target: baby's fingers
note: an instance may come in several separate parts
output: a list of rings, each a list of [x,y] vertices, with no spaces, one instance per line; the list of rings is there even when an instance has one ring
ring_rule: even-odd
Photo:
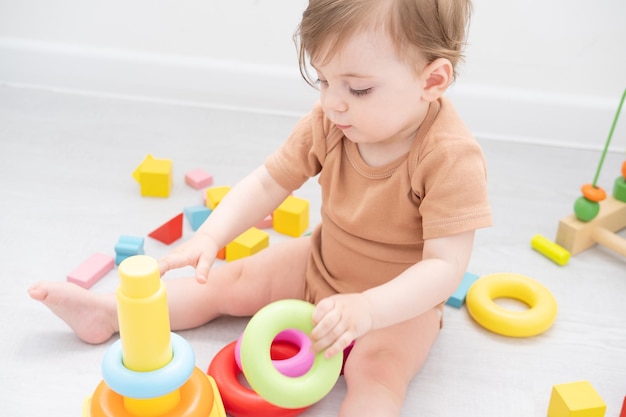
[[[194,254],[187,251],[181,251],[177,250],[161,258],[158,262],[160,273],[162,275],[171,270],[188,266],[195,266],[197,257]]]
[[[342,335],[331,345],[324,351],[324,355],[326,358],[330,358],[338,354],[343,352],[354,340],[350,333],[351,332],[347,332]]]
[[[208,280],[208,275],[214,261],[214,257],[207,255],[201,255],[197,262],[196,271],[196,280],[200,283],[206,283]]]
[[[313,352],[318,352],[326,350],[325,356],[329,358],[343,349],[344,339],[349,338],[346,334],[348,330],[342,321],[341,310],[334,308],[334,301],[327,299],[321,301],[315,311],[313,319],[316,324],[311,333],[311,337],[313,341],[312,348]]]
[[[312,318],[314,325],[314,327],[311,333],[311,337],[315,340],[319,340],[326,336],[339,322],[341,318],[338,310],[334,308],[336,306],[331,298],[327,298],[320,301],[314,310]]]
[[[170,254],[158,260],[159,271],[162,276],[169,271],[178,267],[182,266],[181,263],[180,256],[175,256],[177,255]]]
[[[332,298],[333,297],[329,297],[321,300],[315,307],[312,318],[313,322],[315,325],[319,324],[322,319],[336,306]]]
[[[336,328],[321,339],[315,340],[311,348],[315,352],[324,352],[324,357],[329,358],[343,351],[354,339],[351,331],[336,332]]]

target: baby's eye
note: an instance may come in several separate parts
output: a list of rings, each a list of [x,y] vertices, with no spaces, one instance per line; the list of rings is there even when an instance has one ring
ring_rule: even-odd
[[[351,87],[350,92],[351,94],[358,97],[359,96],[363,96],[369,94],[372,90],[372,88],[362,89],[352,89]]]

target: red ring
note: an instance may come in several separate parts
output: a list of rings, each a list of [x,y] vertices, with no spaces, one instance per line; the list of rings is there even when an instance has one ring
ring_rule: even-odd
[[[233,417],[295,417],[309,408],[287,409],[276,406],[261,398],[255,391],[242,385],[238,379],[240,371],[235,360],[235,350],[236,340],[219,351],[210,364],[207,373],[213,377],[220,391],[226,412]],[[289,357],[294,355],[297,351],[297,347],[289,343],[276,342],[272,344],[271,351],[272,356]]]

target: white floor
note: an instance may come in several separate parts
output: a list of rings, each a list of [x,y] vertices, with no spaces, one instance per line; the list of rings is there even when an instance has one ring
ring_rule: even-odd
[[[4,284],[0,297],[2,319],[0,412],[4,416],[39,416],[64,417],[81,415],[81,404],[101,380],[100,362],[110,342],[96,347],[80,342],[67,327],[43,306],[29,299],[25,289],[37,280],[64,280],[67,273],[96,251],[112,254],[114,245],[121,234],[145,235],[189,205],[202,204],[202,194],[184,184],[184,173],[199,166],[213,173],[216,185],[231,185],[263,160],[266,154],[282,141],[295,123],[295,118],[94,97],[0,87],[0,222],[1,274]],[[530,249],[529,241],[536,232],[554,239],[559,218],[569,215],[580,185],[593,179],[600,152],[481,140],[488,160],[495,227],[479,232],[469,271],[482,275],[500,272],[517,272],[539,280],[552,291],[559,304],[559,315],[552,329],[534,338],[516,339],[495,335],[474,323],[465,309],[446,308],[445,327],[424,369],[411,385],[402,416],[545,417],[553,384],[589,380],[607,404],[606,416],[618,416],[626,391],[626,259],[598,246],[574,257],[566,267],[560,267]],[[246,324],[246,319],[223,318],[193,331],[180,332],[194,348],[197,365],[204,371],[215,354],[228,343],[236,339]],[[173,160],[175,177],[172,195],[168,199],[142,198],[131,173],[148,153]],[[341,379],[330,395],[307,411],[304,416],[334,416],[346,388]],[[624,153],[608,154],[599,184],[610,190],[624,158]],[[317,184],[313,180],[295,194],[311,201],[312,224],[319,219]],[[111,272],[92,288],[92,292],[112,291],[117,285],[116,272]],[[157,258],[171,249],[148,237],[145,249]],[[185,223],[183,240],[192,236],[191,228]],[[286,238],[272,233],[273,242]]]

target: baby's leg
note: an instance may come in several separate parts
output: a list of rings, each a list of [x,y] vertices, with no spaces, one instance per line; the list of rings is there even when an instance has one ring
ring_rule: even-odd
[[[309,237],[290,240],[271,246],[257,254],[213,269],[206,284],[198,284],[194,278],[178,278],[165,281],[170,313],[170,322],[173,330],[181,330],[200,326],[221,315],[250,316],[270,302],[285,298],[302,298],[304,293],[304,273],[310,248]],[[103,343],[118,331],[116,300],[114,294],[96,294],[69,282],[41,282],[29,288],[29,293],[32,298],[42,302],[54,313],[67,323],[80,339],[88,343]]]
[[[198,284],[194,278],[171,280],[166,284],[170,311],[170,321],[173,329],[178,330],[200,326],[221,315],[240,316],[251,316],[261,308],[273,301],[288,298],[302,299],[304,295],[305,272],[310,250],[310,237],[306,237],[286,241],[271,246],[252,256],[228,263],[211,271],[206,284]]]
[[[360,338],[355,344],[346,363],[344,373],[347,386],[347,393],[340,410],[339,417],[353,417],[369,415],[380,417],[396,417],[400,415],[407,388],[411,380],[421,369],[439,333],[440,325],[440,317],[437,311],[432,310],[414,319],[386,328],[373,331]]]

